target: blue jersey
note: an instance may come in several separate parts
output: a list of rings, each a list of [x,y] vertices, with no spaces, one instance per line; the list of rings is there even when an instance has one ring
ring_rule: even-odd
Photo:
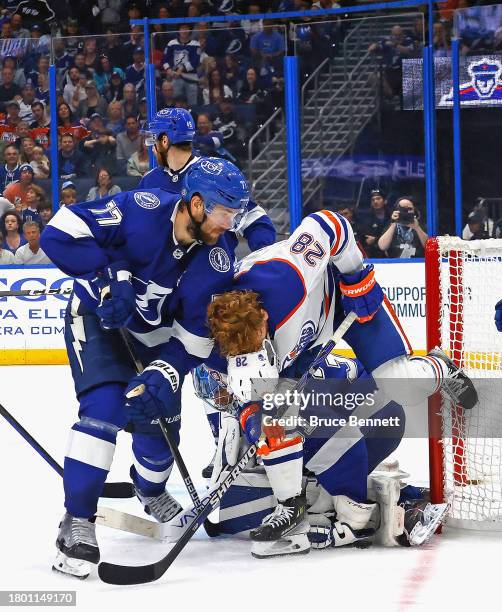
[[[136,310],[128,326],[130,333],[145,346],[152,347],[163,345],[159,354],[181,371],[187,371],[209,356],[213,347],[206,328],[206,310],[213,294],[227,290],[231,285],[233,270],[233,251],[223,236],[213,247],[194,242],[188,248],[177,242],[174,233],[174,224],[179,198],[161,189],[150,189],[119,193],[113,196],[60,209],[44,230],[41,241],[43,250],[63,272],[76,278],[74,285],[75,296],[92,312],[100,302],[95,280],[100,271],[112,262],[124,262],[125,269],[131,272],[133,286],[136,292]]]
[[[250,250],[254,251],[274,243],[276,238],[276,232],[272,222],[262,207],[250,200],[247,207],[248,213],[237,231],[240,234],[247,240]],[[139,183],[138,188],[149,189],[160,187],[165,190],[179,197],[182,186],[184,174],[191,165],[201,158],[195,156],[190,158],[187,162],[181,169],[174,171],[168,168],[156,167],[145,174]],[[238,244],[238,240],[237,235],[233,232],[226,232],[227,243],[235,249]]]
[[[198,82],[197,68],[199,67],[201,51],[199,42],[193,39],[187,43],[182,43],[177,39],[172,39],[167,45],[164,51],[164,55],[162,61],[164,70],[171,69],[175,71],[182,68],[181,78],[194,83]]]

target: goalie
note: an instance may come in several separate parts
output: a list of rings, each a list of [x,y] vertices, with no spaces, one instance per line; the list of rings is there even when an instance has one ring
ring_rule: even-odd
[[[365,266],[349,225],[341,216],[323,211],[306,217],[289,239],[252,253],[240,262],[235,277],[235,290],[216,297],[208,308],[208,325],[222,356],[227,358],[228,386],[241,402],[254,402],[275,386],[277,379],[289,369],[299,376],[307,369],[317,352],[316,347],[329,340],[347,312],[356,312],[357,320],[344,336],[367,372],[373,377],[385,402],[394,401],[401,405],[413,406],[440,388],[456,403],[469,410],[477,403],[477,394],[470,380],[441,350],[435,349],[424,357],[410,357],[411,346],[392,308],[375,279],[372,265]],[[302,440],[284,437],[273,428],[264,430],[265,440],[260,449],[264,465],[281,474],[277,480],[297,484],[279,490],[277,511],[270,519],[273,529],[265,524],[252,536],[255,541],[277,541],[300,525],[304,530],[305,504],[298,486],[298,478],[284,478],[284,474],[293,472],[295,461],[300,460],[304,452]],[[360,524],[368,524],[373,510],[350,497],[346,503],[355,513],[350,526],[354,536]],[[250,427],[246,418],[242,428]],[[404,381],[396,386],[395,379]]]

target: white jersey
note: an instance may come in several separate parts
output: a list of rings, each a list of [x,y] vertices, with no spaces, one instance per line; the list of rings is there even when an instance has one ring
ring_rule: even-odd
[[[327,211],[320,211],[305,218],[289,239],[261,249],[247,256],[238,264],[235,277],[236,289],[257,291],[269,318],[268,323],[270,336],[276,350],[281,371],[290,365],[302,351],[325,342],[332,336],[334,316],[340,305],[336,303],[335,272],[352,273],[363,269],[363,257],[356,244],[350,224],[340,215]]]

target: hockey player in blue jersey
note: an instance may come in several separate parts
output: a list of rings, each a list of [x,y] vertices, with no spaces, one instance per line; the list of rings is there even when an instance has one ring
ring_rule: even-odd
[[[191,166],[202,158],[194,155],[192,146],[195,132],[195,124],[191,115],[187,110],[180,108],[165,108],[157,112],[154,118],[148,125],[146,144],[153,147],[158,166],[146,173],[139,183],[139,188],[161,187],[173,193],[179,194],[182,186],[184,176]],[[247,213],[240,226],[229,231],[226,237],[228,244],[235,249],[238,245],[238,235],[243,236],[246,240],[250,250],[254,251],[274,243],[276,239],[276,232],[272,222],[262,207],[250,200],[247,209]],[[205,404],[208,422],[216,440],[218,435],[219,414]],[[212,460],[202,473],[204,477],[210,477],[212,469]],[[194,370],[194,376],[197,376],[197,370]]]
[[[164,488],[174,463],[170,451],[152,420],[161,413],[168,419],[175,434],[179,436],[181,387],[184,375],[210,355],[213,346],[206,329],[206,308],[213,294],[228,288],[233,272],[233,252],[224,235],[240,222],[246,211],[249,195],[247,184],[241,172],[231,162],[208,157],[192,164],[184,176],[182,198],[159,188],[141,189],[61,209],[46,227],[42,240],[44,250],[60,269],[76,279],[65,322],[65,339],[79,404],[79,420],[73,425],[64,464],[65,514],[61,523],[57,542],[58,554],[54,568],[83,577],[89,573],[89,562],[98,563],[99,553],[93,520],[101,491],[112,462],[117,432],[132,422],[134,463],[131,473],[136,492],[147,511],[160,521],[168,521],[182,508]],[[128,381],[135,375],[118,329],[124,327],[130,332],[138,357],[147,365],[142,377],[146,390],[140,401],[125,407],[125,392]]]
[[[366,370],[375,380],[383,397],[411,407],[441,388],[457,404],[469,410],[478,400],[472,383],[441,350],[435,349],[424,357],[410,357],[410,347],[400,323],[375,279],[373,266],[365,266],[349,224],[340,216],[325,210],[305,218],[289,239],[248,255],[237,266],[234,291],[215,297],[208,309],[208,322],[221,354],[227,358],[228,386],[241,402],[250,402],[263,396],[262,382],[266,382],[265,388],[273,389],[280,374],[300,363],[304,355],[329,339],[347,312],[355,312],[357,319],[343,338],[353,349]],[[301,439],[291,440],[263,430],[268,440],[262,449],[263,462],[270,480],[278,482],[278,509],[251,535],[256,543],[268,544],[281,540],[282,534],[292,535],[297,526],[305,537],[305,501],[302,495],[299,476],[304,451]],[[335,503],[335,510],[346,517],[345,522],[352,533],[345,532],[343,539],[346,543],[354,542],[362,525],[369,522],[374,509],[358,497],[364,492],[359,488],[359,493]],[[350,454],[361,451],[362,443],[348,448],[347,465],[351,465]],[[240,419],[244,430],[248,423]],[[254,414],[251,409],[247,418]]]
[[[195,124],[191,115],[187,110],[179,108],[166,108],[158,111],[154,118],[148,125],[146,145],[152,146],[157,160],[158,166],[146,173],[139,183],[139,188],[161,187],[171,192],[180,193],[183,176],[189,168],[201,158],[193,154],[192,144],[195,132]],[[276,232],[272,222],[262,207],[250,200],[247,209],[247,214],[240,226],[231,231],[228,237],[229,242],[237,248],[238,240],[238,235],[242,235],[246,240],[251,251],[273,244],[276,239]]]

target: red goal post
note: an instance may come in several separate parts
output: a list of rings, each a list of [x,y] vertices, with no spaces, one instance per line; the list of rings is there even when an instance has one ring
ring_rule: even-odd
[[[440,346],[475,382],[479,396],[479,403],[472,411],[464,411],[461,407],[452,405],[438,393],[429,400],[429,464],[432,501],[437,503],[447,500],[451,503],[449,523],[462,528],[502,530],[502,334],[497,331],[494,322],[494,305],[502,296],[502,240],[485,240],[465,241],[455,237],[445,236],[429,239],[426,246],[426,306],[427,350]]]

